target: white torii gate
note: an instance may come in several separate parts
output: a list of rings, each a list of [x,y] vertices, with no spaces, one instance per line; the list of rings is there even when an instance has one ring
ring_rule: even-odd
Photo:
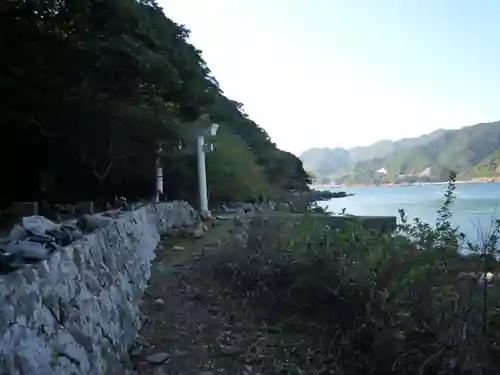
[[[209,119],[205,116],[193,123],[193,130],[191,135],[196,141],[196,151],[185,150],[189,153],[192,152],[196,152],[197,156],[198,182],[199,191],[200,209],[201,214],[209,213],[208,206],[208,200],[206,174],[206,170],[205,153],[215,150],[213,143],[205,143],[205,137],[216,136],[219,126],[218,124],[211,123]],[[158,148],[159,155],[157,159],[156,187],[157,193],[156,198],[156,202],[159,202],[160,195],[163,195],[163,170],[161,166],[161,156],[162,148],[160,144]]]

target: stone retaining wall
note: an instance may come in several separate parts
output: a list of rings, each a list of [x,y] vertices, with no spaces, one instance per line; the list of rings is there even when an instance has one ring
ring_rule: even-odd
[[[196,220],[195,211],[185,202],[172,202],[147,206],[125,213],[110,224],[89,234],[54,254],[46,261],[0,276],[0,375],[79,375],[124,374],[124,367],[120,362],[120,355],[134,339],[140,324],[138,302],[150,276],[150,269],[160,234],[173,226],[192,225]]]

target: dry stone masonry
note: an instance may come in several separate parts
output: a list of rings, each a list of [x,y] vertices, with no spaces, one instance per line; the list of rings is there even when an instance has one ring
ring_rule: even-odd
[[[191,226],[196,223],[197,214],[186,202],[178,201],[145,206],[136,210],[125,212],[110,220],[103,226],[52,253],[49,259],[35,264],[27,265],[16,271],[0,276],[0,375],[35,375],[125,374],[123,364],[119,362],[120,354],[132,343],[140,324],[138,302],[150,276],[150,268],[161,233],[173,227]]]

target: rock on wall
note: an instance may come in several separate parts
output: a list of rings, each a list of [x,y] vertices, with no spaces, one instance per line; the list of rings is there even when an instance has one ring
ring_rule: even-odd
[[[0,275],[0,374],[19,375],[23,374],[52,375],[90,374],[99,375],[124,374],[124,368],[120,361],[120,356],[133,340],[140,325],[138,302],[150,276],[150,268],[159,240],[159,234],[172,226],[191,225],[196,221],[195,211],[186,203],[178,201],[147,206],[125,213],[110,224],[87,235],[56,253],[48,260],[5,275]]]

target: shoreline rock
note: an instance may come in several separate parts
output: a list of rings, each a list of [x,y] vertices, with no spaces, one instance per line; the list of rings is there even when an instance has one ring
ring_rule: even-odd
[[[233,202],[227,203],[213,209],[214,214],[219,216],[230,215],[249,215],[257,213],[280,211],[287,211],[293,213],[298,213],[311,212],[311,206],[316,202],[339,198],[345,198],[355,195],[343,191],[337,192],[333,192],[326,190],[321,191],[317,190],[311,190],[309,191],[293,191],[286,193],[281,196],[274,199],[258,203],[246,202]]]
[[[310,190],[312,191],[301,193],[300,193],[302,196],[307,197],[312,201],[323,201],[338,198],[343,198],[351,196],[355,195],[354,194],[345,192],[345,191],[334,192],[327,190]]]

